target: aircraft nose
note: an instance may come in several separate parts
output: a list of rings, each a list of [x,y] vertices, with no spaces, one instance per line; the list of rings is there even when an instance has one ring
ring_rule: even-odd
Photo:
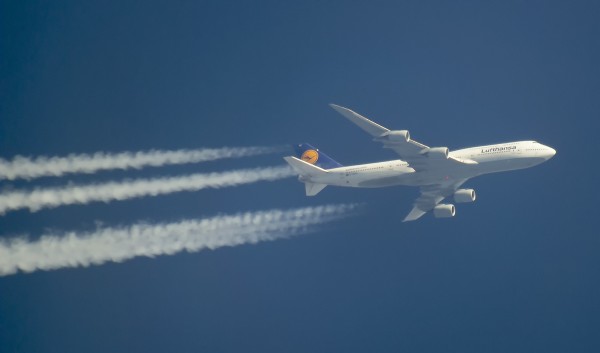
[[[556,150],[548,146],[546,146],[546,158],[549,159],[553,157],[556,153]]]

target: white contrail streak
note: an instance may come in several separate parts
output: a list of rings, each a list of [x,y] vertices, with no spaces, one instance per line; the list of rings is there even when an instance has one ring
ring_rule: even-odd
[[[135,152],[125,152],[113,154],[101,152],[93,154],[73,154],[63,157],[52,157],[42,156],[34,158],[17,156],[10,160],[0,159],[0,180],[5,179],[11,180],[18,179],[31,179],[46,176],[60,176],[71,173],[93,173],[101,170],[120,169],[138,169],[151,166],[155,167],[178,164],[196,163],[228,158],[236,158],[277,152],[278,148],[270,147],[226,147],[213,149],[177,150],[171,151],[155,150]]]
[[[13,191],[0,194],[0,215],[8,211],[26,208],[33,212],[45,208],[51,208],[65,205],[80,204],[86,204],[92,202],[107,202],[147,196],[153,196],[184,191],[195,191],[207,188],[220,188],[252,183],[260,181],[272,181],[295,175],[288,166],[270,167],[201,174],[195,174],[179,177],[168,177],[148,179],[138,179],[98,184],[78,185],[41,189],[36,189],[29,191]]]
[[[307,232],[319,224],[341,218],[355,209],[356,205],[342,204],[283,210],[269,210],[214,217],[201,220],[186,220],[175,223],[150,224],[142,223],[126,227],[106,228],[82,234],[74,232],[44,235],[39,240],[29,241],[25,238],[15,238],[7,240],[0,240],[0,276],[14,274],[20,270],[24,272],[82,266],[97,265],[107,262],[120,262],[139,256],[153,257],[159,255],[169,255],[183,251],[194,252],[202,250],[279,239]]]

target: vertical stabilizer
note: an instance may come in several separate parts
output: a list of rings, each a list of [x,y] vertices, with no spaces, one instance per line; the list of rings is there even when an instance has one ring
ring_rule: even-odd
[[[324,169],[330,169],[342,167],[342,165],[333,159],[323,152],[318,149],[307,143],[301,143],[293,146],[295,151],[295,157],[304,161],[310,164],[312,164]]]

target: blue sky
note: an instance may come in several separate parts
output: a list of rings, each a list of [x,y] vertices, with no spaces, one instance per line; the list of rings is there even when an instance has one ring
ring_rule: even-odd
[[[0,237],[28,234],[34,239],[49,230],[90,230],[98,224],[125,225],[141,221],[166,222],[253,210],[349,202],[365,203],[362,215],[321,227],[317,232],[287,240],[79,268],[0,277],[0,352],[152,352],[175,351],[226,352],[438,351],[465,352],[591,352],[600,350],[600,271],[597,206],[597,136],[600,107],[600,6],[594,1],[326,2],[126,2],[1,2],[0,17],[0,157],[47,155],[230,146],[277,145],[308,141],[345,165],[396,158],[326,106],[333,102],[355,110],[391,129],[408,129],[417,141],[450,149],[529,138],[554,147],[559,152],[552,160],[535,168],[473,179],[465,185],[478,191],[477,203],[458,206],[456,219],[439,221],[427,216],[415,223],[402,223],[418,190],[404,187],[373,190],[327,188],[315,198],[305,198],[302,186],[295,179],[116,202],[64,207],[36,212],[16,211],[0,217]],[[154,177],[282,164],[281,154],[199,164],[0,183],[3,191],[141,177]]]

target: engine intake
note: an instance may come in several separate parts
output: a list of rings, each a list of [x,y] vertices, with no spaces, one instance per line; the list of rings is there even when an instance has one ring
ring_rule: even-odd
[[[448,159],[449,155],[449,149],[446,147],[436,147],[432,148],[426,148],[419,153],[427,155],[429,158],[440,159]]]
[[[410,134],[408,130],[397,130],[395,131],[390,131],[385,133],[378,138],[379,139],[386,140],[390,142],[406,142],[410,141]]]
[[[454,197],[455,202],[460,203],[465,203],[474,202],[476,199],[476,195],[475,190],[471,189],[460,189],[455,192]]]
[[[454,217],[455,215],[455,206],[451,204],[440,204],[436,206],[435,206],[433,210],[434,216],[437,218],[447,218]]]

